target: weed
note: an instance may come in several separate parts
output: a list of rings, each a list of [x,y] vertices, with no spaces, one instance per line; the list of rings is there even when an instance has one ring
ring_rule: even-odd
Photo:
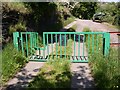
[[[16,72],[22,67],[24,66],[27,60],[26,61],[26,57],[21,54],[21,52],[19,52],[15,49],[11,43],[7,45],[2,52],[2,82],[4,85],[6,81],[7,82],[9,79],[13,77]]]

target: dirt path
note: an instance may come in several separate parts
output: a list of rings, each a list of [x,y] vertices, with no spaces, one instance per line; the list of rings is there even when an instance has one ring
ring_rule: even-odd
[[[94,80],[92,76],[91,75],[91,71],[89,66],[88,63],[72,63],[71,66],[72,77],[71,80],[71,87],[72,89],[76,88],[80,89],[87,88],[94,88]],[[76,47],[74,51],[74,43],[73,45],[72,49],[73,47],[73,52],[72,56],[74,56],[74,52],[75,52],[75,56],[78,56],[78,42],[76,42]],[[83,43],[80,43],[80,56],[83,56]],[[84,49],[85,47],[84,52],[84,56],[87,56],[87,52],[85,46]]]
[[[111,28],[106,25],[102,24],[103,23],[94,22],[91,20],[82,20],[78,19],[77,22],[77,27],[78,25],[77,32],[81,32],[82,31],[84,27],[89,27],[92,31],[96,31],[109,32],[114,32],[119,30],[117,29]],[[118,37],[116,34],[113,34],[109,37],[111,38],[111,42],[116,43],[118,43],[119,42]]]
[[[94,88],[94,80],[92,76],[91,75],[90,67],[89,67],[88,63],[72,63],[71,68],[72,72],[71,87],[72,89],[76,88],[81,90],[81,89],[85,88],[83,89],[88,88]]]
[[[71,87],[72,89],[76,88],[79,89],[90,88],[94,88],[94,80],[92,76],[91,75],[91,71],[89,66],[88,63],[72,63],[71,66],[72,77],[71,80]],[[77,30],[75,31],[79,32],[83,32],[82,31],[84,27],[84,25],[82,25],[82,24],[79,20],[78,18],[76,25],[77,23]],[[74,52],[75,52],[76,57],[78,54],[78,42],[76,42],[76,49],[75,47],[76,51],[74,51],[74,44],[73,43],[72,49],[73,47],[73,52],[72,56],[74,56]],[[83,43],[80,43],[80,56],[83,56]],[[87,51],[85,46],[84,45],[85,50],[84,48],[84,56],[87,56]]]
[[[39,70],[44,64],[43,62],[31,62],[27,63],[27,64],[24,68],[20,70],[21,71],[17,73],[14,78],[7,82],[8,87],[6,88],[10,90],[15,90],[19,89],[23,87],[27,87],[28,83],[33,80],[34,77],[38,74]]]

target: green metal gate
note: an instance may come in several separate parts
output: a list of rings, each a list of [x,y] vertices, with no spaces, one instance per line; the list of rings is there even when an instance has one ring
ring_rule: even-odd
[[[31,59],[29,60],[36,61],[46,61],[50,59],[56,59],[53,57],[60,58],[65,57],[63,58],[69,57],[69,60],[72,62],[88,62],[89,51],[90,52],[93,54],[99,51],[99,49],[102,49],[104,55],[107,55],[109,53],[110,41],[110,34],[105,32],[44,32],[43,35],[43,47],[39,47],[38,44],[38,33],[36,32],[15,32],[13,33],[14,41],[14,45],[17,49],[18,50],[22,50],[23,55],[25,55]],[[73,46],[71,46],[73,49],[73,54],[71,55],[67,55],[66,52],[66,47],[69,43],[67,41],[71,39],[73,40]],[[58,47],[60,47],[60,53],[58,53]],[[62,52],[62,48],[64,48],[64,52]],[[99,47],[99,45],[100,43],[102,47]],[[101,44],[100,41],[100,40],[102,40]]]

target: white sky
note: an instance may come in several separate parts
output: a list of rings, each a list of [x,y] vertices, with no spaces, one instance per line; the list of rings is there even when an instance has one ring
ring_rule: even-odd
[[[5,2],[20,2],[18,1],[27,2],[25,1],[29,2],[33,1],[31,2],[45,2],[48,1],[46,2],[53,1],[60,1],[58,2],[64,1],[62,2],[71,1],[75,1],[73,0],[0,0],[0,1]],[[120,0],[99,0],[97,1],[103,2],[120,2]],[[74,0],[77,1],[88,2],[92,1],[96,1],[97,0]]]
[[[105,2],[120,2],[120,0],[100,0],[98,1]]]

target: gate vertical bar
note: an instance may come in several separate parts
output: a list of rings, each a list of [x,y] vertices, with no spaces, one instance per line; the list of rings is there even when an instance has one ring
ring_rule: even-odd
[[[79,33],[79,37],[78,48],[78,55],[80,59],[80,35]]]
[[[36,43],[36,47],[38,47],[38,32],[36,38],[37,39]]]
[[[22,31],[21,33],[21,40],[22,52],[23,56],[24,55],[24,51],[23,40]]]
[[[47,48],[48,60],[49,58],[49,48],[48,37],[48,33],[47,36]]]
[[[30,33],[30,43],[31,53],[32,55],[32,33]]]
[[[96,40],[97,40],[96,43],[97,44],[96,47],[96,52],[98,52],[98,35],[97,33]]]
[[[110,33],[104,33],[103,36],[103,44],[104,42],[103,46],[104,48],[103,49],[103,53],[105,56],[108,55],[110,46]]]
[[[92,55],[94,52],[94,33],[92,36]]]
[[[36,39],[37,41],[36,37],[36,33],[34,33],[35,42],[34,47],[36,47]]]
[[[53,34],[51,34],[51,42],[52,46],[51,44],[52,48],[52,60],[53,58]]]
[[[55,37],[56,39],[56,59],[58,55],[57,54],[57,48],[58,50],[57,46],[58,42],[57,44],[57,33]]]
[[[43,52],[43,57],[45,60],[45,47],[46,49],[45,40],[45,33],[43,33],[43,43],[44,47]]]
[[[20,49],[18,43],[19,45],[19,40],[17,39],[21,36],[19,36],[19,32],[14,32],[13,35],[13,40],[14,46],[18,51]]]
[[[75,58],[75,50],[76,52],[75,45],[75,33],[74,36],[74,60]]]
[[[71,39],[71,34],[69,34],[69,39]]]
[[[26,35],[26,49],[27,53],[26,54],[28,57],[28,41],[27,32]]]
[[[90,48],[90,34],[88,34],[88,56],[89,54],[90,49],[89,51]]]
[[[61,39],[61,33],[60,35],[60,59],[62,56],[62,52],[61,45],[62,47],[61,42],[62,42]]]
[[[66,33],[65,36],[65,41],[64,39],[65,43],[65,60],[66,58]]]
[[[83,36],[83,59],[84,57],[84,49],[85,37],[85,33]]]

